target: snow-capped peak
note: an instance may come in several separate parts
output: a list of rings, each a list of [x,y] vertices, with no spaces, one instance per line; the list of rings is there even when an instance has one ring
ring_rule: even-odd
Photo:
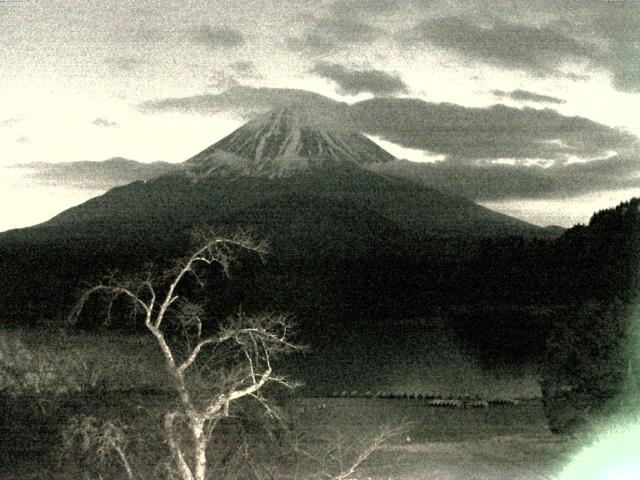
[[[220,174],[239,174],[275,177],[288,176],[296,173],[321,169],[328,166],[333,168],[343,166],[365,165],[396,160],[393,156],[357,131],[354,124],[349,121],[348,117],[338,115],[334,112],[288,107],[271,111],[249,122],[215,144],[185,162],[185,166],[188,172],[198,177]]]

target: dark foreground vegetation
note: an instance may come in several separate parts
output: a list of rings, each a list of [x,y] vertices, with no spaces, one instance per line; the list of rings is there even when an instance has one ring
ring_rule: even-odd
[[[366,467],[374,450],[384,452],[372,427],[348,442],[352,449],[336,454],[325,432],[309,437],[314,421],[326,426],[336,400],[316,400],[310,406],[285,394],[280,381],[255,396],[248,388],[271,376],[270,352],[240,324],[202,323],[200,318],[228,318],[241,305],[241,313],[262,310],[291,312],[299,321],[296,341],[314,348],[299,361],[274,360],[274,366],[308,383],[300,393],[361,391],[363,397],[406,397],[401,399],[360,399],[375,418],[391,418],[384,431],[396,433],[397,409],[414,409],[403,420],[425,419],[445,410],[424,400],[480,401],[479,408],[446,410],[439,440],[473,441],[474,435],[527,435],[530,423],[520,414],[527,411],[535,416],[536,446],[553,444],[540,464],[521,468],[549,468],[548,459],[561,459],[567,447],[547,437],[546,428],[557,433],[575,433],[615,414],[637,412],[638,356],[637,305],[640,226],[639,200],[631,200],[612,210],[596,213],[588,226],[576,226],[554,241],[514,237],[478,240],[429,239],[416,247],[371,244],[351,255],[331,250],[325,254],[297,255],[278,245],[266,265],[246,252],[237,252],[235,272],[229,282],[221,274],[229,268],[226,257],[185,280],[178,297],[195,295],[200,302],[178,303],[177,316],[167,316],[166,342],[177,347],[178,369],[215,329],[227,329],[239,349],[212,371],[198,370],[197,392],[202,395],[205,383],[220,389],[199,397],[190,414],[176,378],[143,326],[160,311],[148,282],[158,279],[161,290],[170,286],[172,277],[160,275],[171,266],[156,253],[145,260],[156,260],[146,268],[126,257],[112,258],[106,248],[89,251],[91,271],[67,271],[73,277],[35,277],[41,288],[22,311],[4,311],[17,324],[50,328],[39,345],[33,330],[6,331],[2,339],[2,448],[30,464],[47,465],[43,477],[81,478],[85,473],[106,478],[134,477],[132,471],[144,472],[140,478],[191,478],[176,469],[176,451],[167,436],[166,411],[185,411],[187,420],[173,432],[188,451],[198,446],[193,427],[198,418],[211,422],[217,434],[206,437],[208,468],[222,478],[298,478],[302,470],[308,478],[348,478],[350,466]],[[342,364],[340,373],[333,372],[322,349],[349,344],[355,359],[359,350],[382,351],[405,333],[415,339],[433,330],[450,333],[456,344],[486,369],[534,369],[540,379],[543,406],[522,405],[506,411],[475,392],[394,391],[385,396],[377,365],[362,374],[357,365]],[[60,329],[57,355],[51,355],[52,327],[42,311],[49,307],[67,320],[69,308],[78,302],[77,283],[82,278],[96,286],[96,268],[137,265],[98,284],[112,295],[109,301],[85,297],[70,334]],[[61,246],[53,246],[48,258],[24,249],[16,261],[3,258],[3,268],[18,270],[37,257],[47,272],[53,272],[66,260]],[[402,436],[407,444],[433,441],[426,428],[413,426]],[[4,454],[6,473],[20,477],[20,465]],[[89,345],[101,335],[113,348],[96,353]],[[218,402],[222,416],[208,416],[208,402]],[[340,436],[354,420],[335,419]],[[130,295],[116,288],[126,288],[143,307],[131,310]],[[233,391],[248,391],[236,402],[225,401]],[[34,279],[27,273],[17,292]],[[508,426],[501,432],[491,430],[504,420]],[[422,348],[438,350],[431,338]],[[131,351],[141,356],[132,362]]]

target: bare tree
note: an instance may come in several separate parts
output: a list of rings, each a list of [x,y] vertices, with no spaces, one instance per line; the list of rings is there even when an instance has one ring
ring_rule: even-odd
[[[72,451],[79,446],[81,456],[90,461],[96,459],[100,464],[104,464],[107,459],[114,456],[124,471],[128,480],[134,480],[134,474],[126,452],[127,440],[124,427],[115,422],[109,421],[101,422],[97,418],[90,416],[72,418],[63,431],[63,442],[66,452]]]
[[[274,355],[300,348],[290,341],[291,323],[288,317],[274,314],[248,315],[239,312],[211,331],[204,306],[181,297],[181,288],[189,276],[202,284],[199,274],[205,268],[218,265],[226,275],[237,252],[242,250],[264,255],[267,246],[245,234],[228,237],[220,237],[207,230],[199,234],[199,246],[192,255],[181,260],[168,273],[163,281],[150,276],[118,281],[113,279],[90,288],[83,293],[70,318],[76,320],[91,297],[100,294],[108,297],[109,313],[116,299],[126,299],[134,311],[142,313],[145,327],[154,339],[162,354],[169,382],[176,392],[178,399],[177,406],[164,413],[163,429],[166,442],[179,477],[183,480],[204,480],[208,474],[207,449],[212,433],[221,420],[229,416],[230,405],[242,398],[251,397],[264,406],[269,414],[276,414],[261,392],[268,383],[277,382],[288,386],[284,379],[274,375],[271,362]],[[177,326],[182,334],[182,341],[177,343],[170,332]],[[177,433],[177,428],[186,428],[188,439]]]
[[[349,480],[360,470],[367,459],[391,440],[407,433],[411,425],[409,422],[396,427],[384,427],[374,437],[365,439],[359,438],[349,438],[339,431],[325,439],[325,449],[319,448],[315,440],[311,449],[303,445],[295,445],[294,449],[300,456],[309,460],[315,466],[307,466],[304,471],[311,472],[305,476],[310,480]]]

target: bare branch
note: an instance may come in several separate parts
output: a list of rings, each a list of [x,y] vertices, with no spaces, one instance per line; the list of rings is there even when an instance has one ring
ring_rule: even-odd
[[[163,302],[156,317],[155,326],[157,329],[161,325],[168,307],[175,301],[175,290],[188,273],[192,273],[196,264],[201,263],[208,265],[215,263],[219,264],[222,268],[225,274],[228,274],[229,267],[231,260],[231,255],[227,249],[231,246],[242,249],[256,252],[261,255],[266,253],[266,243],[262,242],[256,242],[248,235],[241,233],[233,237],[225,238],[216,237],[211,231],[204,233],[204,230],[200,235],[207,235],[203,245],[193,254],[186,261],[178,270],[174,278],[169,287]]]
[[[345,469],[335,476],[334,475],[333,480],[345,480],[355,473],[355,472],[370,455],[380,448],[381,445],[385,443],[390,439],[406,432],[408,427],[403,426],[401,427],[384,430],[371,441],[350,465],[349,467]]]
[[[133,303],[135,307],[141,307],[149,317],[151,314],[151,306],[146,304],[141,298],[125,287],[106,285],[100,284],[89,289],[84,292],[69,315],[69,319],[70,323],[75,323],[89,299],[95,294],[106,294],[112,296],[112,302],[119,296],[123,295],[129,298]]]
[[[262,343],[264,346],[268,346],[271,353],[290,350],[301,350],[305,347],[288,341],[291,335],[292,323],[289,316],[285,315],[268,313],[247,316],[240,313],[228,318],[226,323],[220,329],[220,342],[232,339],[239,344],[243,343],[245,338]]]
[[[206,346],[217,342],[219,339],[211,337],[203,340],[198,343],[193,349],[188,357],[177,369],[178,374],[182,375],[196,360],[202,349]]]
[[[282,420],[281,416],[265,399],[265,398],[256,393],[253,393],[248,395],[250,396],[260,403],[266,412],[268,416],[274,418],[278,420]]]

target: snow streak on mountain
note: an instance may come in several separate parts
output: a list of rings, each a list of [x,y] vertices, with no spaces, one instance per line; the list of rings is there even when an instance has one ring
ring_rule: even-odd
[[[344,168],[392,161],[396,158],[353,128],[349,128],[343,119],[335,119],[315,113],[311,114],[303,109],[282,108],[268,113],[246,124],[215,144],[185,162],[187,173],[198,178],[205,178],[212,175],[229,174],[242,174],[251,176],[284,177],[297,173],[335,167]]]

